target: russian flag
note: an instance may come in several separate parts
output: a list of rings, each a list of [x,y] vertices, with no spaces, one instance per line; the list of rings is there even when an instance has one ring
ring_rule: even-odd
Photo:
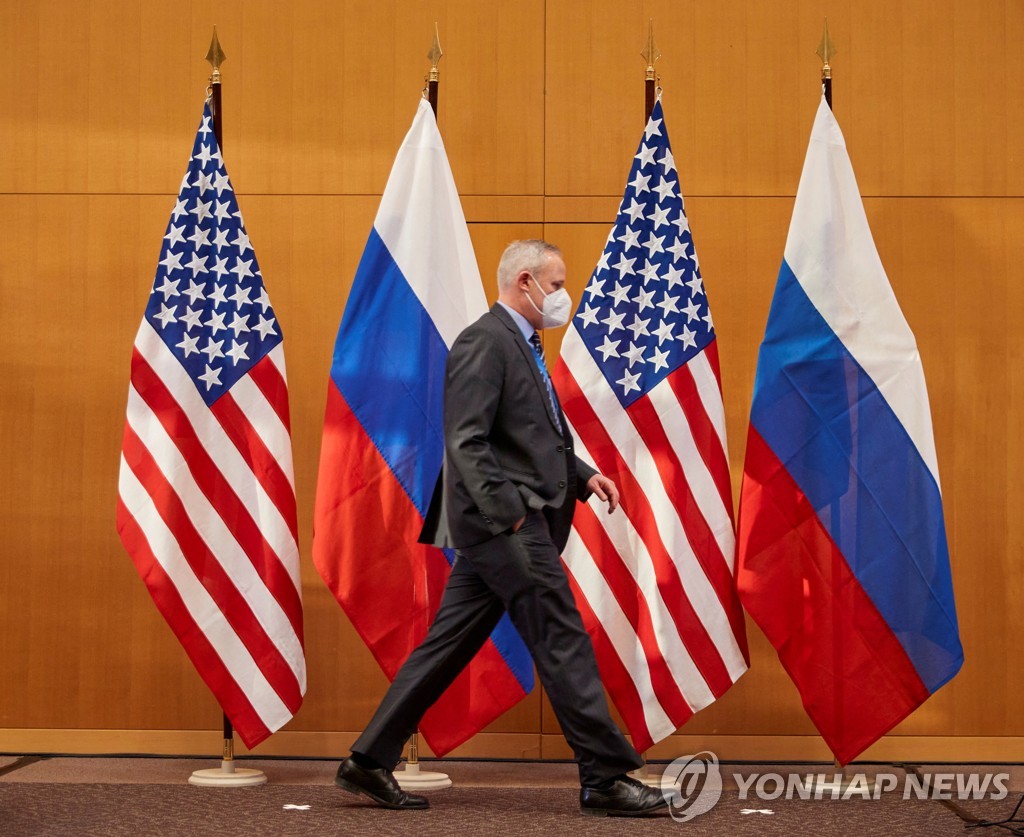
[[[809,715],[840,763],[847,763],[906,717],[958,672],[964,662],[955,608],[929,404],[918,347],[891,289],[874,244],[842,133],[823,99],[816,117],[796,199],[784,256],[759,355],[748,436],[738,527],[738,585],[742,603],[767,636],[796,685]]]
[[[313,554],[315,566],[390,680],[424,636],[438,607],[454,556],[448,551],[416,543],[443,459],[442,407],[445,363],[449,348],[462,330],[486,311],[487,306],[467,226],[436,121],[428,103],[423,100],[398,153],[348,299],[335,346],[330,375],[315,508]],[[528,652],[506,615],[482,650],[423,719],[420,730],[434,754],[445,755],[523,698],[533,688],[533,667]]]

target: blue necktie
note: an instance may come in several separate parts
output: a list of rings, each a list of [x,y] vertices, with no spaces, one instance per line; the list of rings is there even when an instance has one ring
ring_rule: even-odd
[[[540,337],[538,332],[535,330],[529,341],[534,351],[535,356],[540,372],[545,384],[553,411],[556,425],[561,433],[562,427],[559,417],[559,412],[557,398],[546,367],[545,359]]]

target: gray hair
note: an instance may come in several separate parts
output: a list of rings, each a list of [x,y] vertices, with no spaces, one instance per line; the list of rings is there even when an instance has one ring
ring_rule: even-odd
[[[525,239],[511,242],[503,252],[497,269],[498,293],[511,289],[517,276],[524,271],[535,274],[543,268],[550,255],[561,256],[563,252],[555,245],[541,239]]]

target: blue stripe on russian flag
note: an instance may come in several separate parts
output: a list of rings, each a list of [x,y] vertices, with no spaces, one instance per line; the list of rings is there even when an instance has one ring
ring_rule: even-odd
[[[955,675],[964,660],[957,625],[940,491],[908,434],[874,384],[812,304],[787,263],[783,262],[760,354],[750,421],[804,492],[859,581],[901,643],[929,692],[934,692]]]
[[[443,457],[442,411],[445,364],[448,349],[426,311],[416,297],[376,230],[372,229],[355,277],[335,346],[330,376],[420,514],[426,513]]]
[[[426,513],[443,459],[443,384],[448,348],[376,230],[372,229],[355,276],[334,350],[330,377],[422,518]],[[492,635],[496,648],[526,693],[534,686],[533,664],[525,645],[505,613]],[[443,550],[450,566],[455,560],[452,550]]]

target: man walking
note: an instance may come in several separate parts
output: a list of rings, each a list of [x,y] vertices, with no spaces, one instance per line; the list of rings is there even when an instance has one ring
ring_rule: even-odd
[[[499,302],[457,338],[447,359],[444,402],[445,462],[420,537],[423,542],[457,548],[456,559],[437,614],[425,640],[402,666],[370,723],[338,770],[337,785],[351,792],[362,793],[388,809],[428,808],[427,799],[401,791],[391,772],[424,713],[475,655],[506,610],[529,650],[562,729],[575,754],[581,781],[580,804],[584,814],[640,816],[666,806],[662,794],[625,775],[643,762],[610,718],[592,647],[571,593],[559,556],[569,535],[575,502],[596,494],[613,513],[619,501],[615,483],[575,456],[572,439],[545,366],[538,330],[567,323],[572,305],[565,288],[566,268],[559,248],[544,241],[525,240],[508,245],[498,267]]]

